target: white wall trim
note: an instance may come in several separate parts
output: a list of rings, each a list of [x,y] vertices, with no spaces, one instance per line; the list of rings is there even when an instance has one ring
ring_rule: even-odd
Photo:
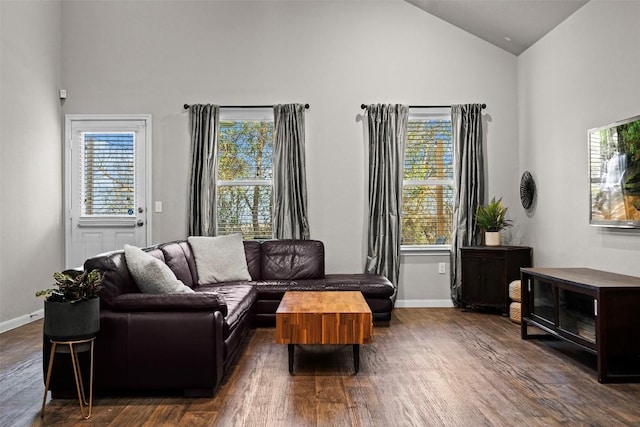
[[[44,309],[40,309],[28,314],[15,318],[0,323],[0,334],[16,328],[27,324],[40,319],[44,317]]]
[[[409,300],[397,300],[394,307],[401,308],[447,308],[454,307],[453,302],[449,299],[413,299]]]

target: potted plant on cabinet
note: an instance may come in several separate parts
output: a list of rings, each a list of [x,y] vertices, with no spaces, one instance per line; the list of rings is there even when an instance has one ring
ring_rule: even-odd
[[[477,223],[485,232],[485,244],[488,246],[500,246],[500,230],[511,226],[513,221],[506,219],[506,212],[509,209],[502,204],[502,198],[496,200],[494,196],[487,206],[478,206],[475,217]]]
[[[102,288],[102,273],[95,269],[89,272],[85,271],[68,270],[54,273],[55,285],[57,287],[36,292],[36,296],[45,297],[44,308],[44,333],[53,341],[68,341],[88,339],[95,336],[100,329],[99,312],[99,292]]]

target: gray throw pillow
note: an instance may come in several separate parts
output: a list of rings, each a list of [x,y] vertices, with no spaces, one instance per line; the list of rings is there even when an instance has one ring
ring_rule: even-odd
[[[174,273],[165,263],[149,254],[137,247],[125,244],[123,248],[128,269],[141,292],[154,294],[175,293],[193,293],[194,291],[177,279]]]
[[[192,248],[194,255],[200,284],[217,283],[235,281],[248,281],[252,280],[248,270],[242,236],[240,233],[230,235],[211,237],[192,236],[188,237],[188,241]]]

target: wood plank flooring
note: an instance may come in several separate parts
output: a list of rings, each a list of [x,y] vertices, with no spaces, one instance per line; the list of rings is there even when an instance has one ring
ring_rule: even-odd
[[[85,422],[80,417],[77,400],[49,399],[44,421],[39,415],[43,389],[41,358],[41,320],[0,335],[0,426],[78,425],[115,426],[553,426],[557,425],[604,426],[640,426],[640,384],[598,384],[595,377],[595,357],[564,343],[552,340],[524,341],[520,339],[519,326],[500,316],[445,308],[407,309],[394,310],[391,326],[374,328],[373,344],[361,347],[360,373],[354,376],[351,346],[308,346],[296,350],[295,375],[289,375],[287,367],[287,345],[275,344],[275,328],[260,328],[252,331],[238,363],[213,398],[190,399],[172,396],[128,397],[99,397],[95,399],[92,418]]]

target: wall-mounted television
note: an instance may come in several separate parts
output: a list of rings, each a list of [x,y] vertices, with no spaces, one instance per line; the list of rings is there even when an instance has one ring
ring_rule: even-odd
[[[590,195],[590,225],[629,228],[640,228],[640,115],[599,127],[588,131]]]

